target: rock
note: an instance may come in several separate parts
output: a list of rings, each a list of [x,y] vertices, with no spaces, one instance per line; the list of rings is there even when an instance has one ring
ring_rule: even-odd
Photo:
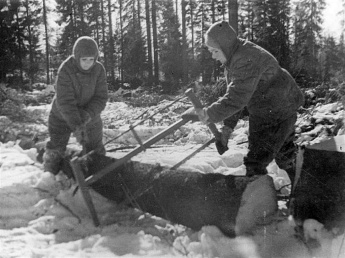
[[[296,172],[300,175],[293,193],[294,197],[292,201],[292,212],[295,219],[301,223],[309,219],[315,220],[324,225],[327,230],[338,228],[342,233],[345,228],[345,148],[345,135],[327,138],[329,139],[312,145],[306,146],[301,155],[302,159],[301,169]]]
[[[236,220],[236,235],[241,235],[252,232],[256,226],[261,225],[269,224],[272,219],[276,213],[278,209],[276,193],[274,185],[273,180],[269,175],[265,175],[263,176],[259,176],[259,178],[248,184],[242,196],[241,205],[238,212]]]

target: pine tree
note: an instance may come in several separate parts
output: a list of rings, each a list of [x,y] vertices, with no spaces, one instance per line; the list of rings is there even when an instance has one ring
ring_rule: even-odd
[[[183,73],[181,64],[182,56],[182,49],[181,34],[179,31],[179,25],[176,21],[176,16],[174,8],[173,3],[169,1],[161,1],[162,13],[162,20],[160,34],[159,38],[160,46],[160,54],[159,52],[161,70],[164,75],[164,79],[166,83],[164,90],[167,92],[178,90],[180,86],[180,82]]]
[[[200,66],[199,70],[202,78],[202,83],[205,85],[211,81],[212,79],[214,64],[212,57],[205,45],[205,41],[204,37],[205,33],[212,23],[213,19],[211,14],[212,12],[211,3],[204,3],[207,2],[203,0],[198,2],[195,8],[194,22],[195,36],[195,49],[196,61]]]
[[[9,83],[17,87],[23,86],[24,79],[27,79],[26,74],[28,74],[28,70],[25,66],[26,60],[28,58],[29,50],[29,44],[27,38],[29,20],[27,16],[26,9],[20,0],[14,0],[7,2],[1,1],[0,6],[0,42],[1,46],[0,51],[0,67],[1,71],[0,76],[0,81]]]
[[[321,45],[321,36],[322,12],[325,7],[325,0],[302,0],[296,4],[294,16],[295,16],[294,23],[294,42],[293,46],[294,52],[294,74],[298,75],[300,84],[308,87],[313,85],[313,82],[317,82],[317,80],[321,79],[318,70],[318,56]]]
[[[153,71],[152,52],[152,47],[151,28],[150,9],[150,7],[149,0],[145,0],[145,13],[146,29],[147,49],[147,59],[148,79],[148,85],[150,88],[152,83],[153,77]]]
[[[289,48],[289,31],[290,29],[289,24],[290,6],[289,4],[290,0],[259,0],[254,2],[254,7],[255,22],[253,25],[254,37],[253,41],[261,46],[267,50],[275,56],[280,64],[285,68],[289,68],[290,61]]]
[[[341,62],[341,58],[339,54],[337,46],[334,38],[332,37],[326,37],[324,41],[324,45],[321,50],[319,57],[320,69],[321,78],[322,82],[328,82],[335,74],[338,70],[340,66]]]
[[[147,70],[145,42],[143,33],[142,33],[139,13],[137,0],[129,0],[124,2],[124,5],[122,10],[123,16],[122,16],[124,24],[123,31],[123,43],[122,56],[123,63],[121,64],[123,71],[123,80],[130,83],[132,88],[136,88],[141,85],[144,80],[144,75]]]
[[[159,65],[158,50],[159,52],[158,45],[157,18],[157,13],[156,0],[152,0],[152,32],[153,50],[154,70],[154,82],[155,86],[158,86],[160,77],[159,74]]]
[[[72,53],[72,49],[75,42],[79,37],[84,36],[92,36],[92,28],[88,25],[91,21],[90,17],[92,17],[90,10],[91,10],[92,2],[91,0],[56,0],[57,6],[57,10],[61,15],[60,24],[65,24],[63,32],[61,36],[61,45],[59,46],[60,52],[64,58],[65,58]]]
[[[29,54],[29,58],[25,60],[25,64],[24,68],[31,82],[31,84],[35,82],[35,76],[38,72],[39,68],[39,64],[38,60],[40,52],[38,49],[39,47],[38,43],[39,41],[39,34],[38,29],[40,22],[40,15],[42,8],[39,1],[32,1],[26,0],[23,4],[26,10],[26,37],[28,42],[27,46]]]

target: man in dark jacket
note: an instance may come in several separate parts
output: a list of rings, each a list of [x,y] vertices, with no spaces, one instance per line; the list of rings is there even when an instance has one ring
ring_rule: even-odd
[[[53,100],[48,122],[48,127],[50,139],[47,143],[45,153],[43,157],[44,166],[44,170],[56,174],[59,172],[60,164],[64,155],[71,133],[73,133],[77,140],[83,147],[86,152],[94,150],[104,155],[105,151],[102,140],[103,136],[103,124],[100,115],[105,108],[108,97],[108,92],[105,69],[101,63],[97,61],[98,55],[98,47],[96,42],[90,37],[85,36],[79,38],[75,43],[73,49],[73,54],[64,61],[59,68],[56,84],[56,93]]]
[[[238,38],[233,28],[226,22],[222,21],[214,24],[210,27],[205,36],[206,44],[214,59],[219,60],[225,67],[225,75],[228,83],[226,94],[217,101],[205,108],[195,110],[200,120],[206,123],[210,122],[215,123],[224,121],[223,133],[226,143],[237,122],[238,114],[245,106],[249,113],[249,151],[244,160],[248,176],[267,174],[266,166],[274,159],[279,167],[287,172],[293,184],[295,174],[294,163],[296,151],[294,142],[295,132],[295,124],[297,117],[297,110],[305,101],[302,93],[292,77],[285,69],[281,68],[277,60],[266,50],[251,42]]]

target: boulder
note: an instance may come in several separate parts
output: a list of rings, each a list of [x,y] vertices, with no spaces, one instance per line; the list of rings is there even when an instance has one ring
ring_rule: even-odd
[[[301,164],[297,174],[299,178],[295,186],[292,203],[292,212],[295,219],[302,223],[309,219],[313,219],[324,225],[327,230],[338,229],[339,233],[343,232],[345,227],[345,134],[339,136],[331,137],[326,140],[306,147],[301,150]]]

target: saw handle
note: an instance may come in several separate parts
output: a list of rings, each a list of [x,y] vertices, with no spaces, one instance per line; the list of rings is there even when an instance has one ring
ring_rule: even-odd
[[[203,108],[203,106],[200,100],[197,98],[192,89],[188,89],[187,91],[186,89],[185,95],[189,98],[192,103],[195,109],[196,108]],[[221,139],[221,134],[218,130],[214,123],[208,123],[208,126],[211,131],[215,137],[217,141]]]

